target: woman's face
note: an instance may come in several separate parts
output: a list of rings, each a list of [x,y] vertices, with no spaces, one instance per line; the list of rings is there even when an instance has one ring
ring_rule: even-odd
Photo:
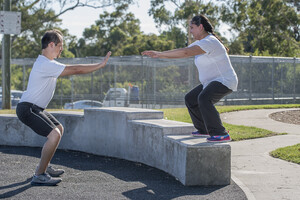
[[[203,28],[203,25],[201,24],[198,26],[195,24],[190,23],[190,31],[193,36],[194,39],[199,40],[201,37],[200,38],[201,34]]]

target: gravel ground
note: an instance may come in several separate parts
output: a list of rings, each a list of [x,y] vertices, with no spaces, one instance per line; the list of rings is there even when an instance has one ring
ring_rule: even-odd
[[[285,123],[300,125],[300,110],[291,110],[289,111],[285,111],[273,113],[268,116],[271,118],[271,119]]]

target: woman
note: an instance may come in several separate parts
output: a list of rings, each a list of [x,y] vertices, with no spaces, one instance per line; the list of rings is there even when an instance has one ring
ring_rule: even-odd
[[[225,47],[220,39],[215,35],[213,27],[208,19],[203,15],[193,17],[190,23],[190,31],[196,41],[185,48],[176,49],[162,52],[154,51],[145,51],[141,54],[156,58],[183,58],[195,56],[195,64],[197,67],[201,84],[190,91],[185,97],[185,102],[194,125],[197,131],[192,133],[193,136],[206,136],[208,142],[224,142],[232,140],[222,124],[219,114],[214,105],[224,97],[237,89],[238,79],[229,59],[228,53],[228,48]]]

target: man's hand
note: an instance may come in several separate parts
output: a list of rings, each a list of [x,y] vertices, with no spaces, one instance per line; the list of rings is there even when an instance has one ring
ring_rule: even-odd
[[[66,66],[64,70],[60,75],[60,77],[65,76],[79,74],[85,74],[90,73],[104,67],[107,63],[111,54],[110,50],[106,55],[104,59],[101,63],[93,64],[86,64],[70,65]]]
[[[101,67],[99,68],[103,68],[107,63],[111,55],[111,51],[109,51],[106,55],[103,61],[100,63]]]

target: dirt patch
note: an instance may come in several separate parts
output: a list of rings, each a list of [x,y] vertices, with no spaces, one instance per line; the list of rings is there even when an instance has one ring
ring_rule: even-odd
[[[290,111],[285,111],[273,113],[268,116],[271,118],[271,119],[285,123],[300,125],[300,110],[288,110]]]

